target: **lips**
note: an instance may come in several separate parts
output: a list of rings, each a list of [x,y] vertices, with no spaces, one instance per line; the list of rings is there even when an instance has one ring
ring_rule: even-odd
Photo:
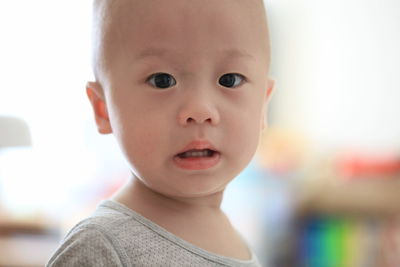
[[[174,162],[176,166],[182,169],[191,170],[203,170],[211,168],[215,166],[219,162],[220,158],[220,152],[216,150],[212,144],[206,140],[195,140],[190,143],[174,156]]]

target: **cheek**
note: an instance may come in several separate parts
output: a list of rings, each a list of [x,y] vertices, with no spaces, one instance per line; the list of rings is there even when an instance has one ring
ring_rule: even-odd
[[[261,131],[260,115],[256,114],[259,116],[253,117],[242,118],[242,123],[240,129],[237,129],[238,137],[239,141],[247,151],[248,150],[252,153],[251,151],[256,149],[259,139]],[[255,115],[254,113],[253,116]]]
[[[164,136],[163,131],[167,131],[168,129],[165,124],[166,120],[162,118],[156,113],[148,111],[143,111],[141,108],[142,104],[131,101],[122,100],[120,101],[115,101],[110,116],[113,132],[122,150],[127,157],[131,164],[135,164],[140,161],[144,161],[155,157],[162,147],[161,143]]]
[[[233,116],[228,122],[230,123],[230,131],[228,144],[236,144],[232,148],[234,154],[240,155],[241,160],[247,160],[253,156],[257,148],[261,132],[262,127],[263,115],[263,109],[262,105],[258,102],[251,106],[236,113],[237,115]]]
[[[264,96],[261,89],[259,92],[249,95],[242,97],[241,103],[235,107],[237,110],[232,117],[236,118],[240,125],[241,124],[244,129],[240,129],[243,133],[247,133],[248,137],[257,134],[261,129],[261,122],[263,121],[264,111]]]
[[[127,161],[134,172],[138,177],[145,177],[156,170],[159,170],[163,165],[166,158],[160,157],[166,154],[165,138],[161,131],[160,127],[156,128],[157,124],[151,124],[147,121],[136,120],[129,123],[129,126],[122,129],[120,137],[118,141]]]
[[[125,127],[121,137],[122,137],[124,144],[125,149],[129,150],[129,154],[133,155],[138,158],[143,159],[149,159],[154,158],[164,149],[163,142],[165,134],[162,132],[167,130],[164,126],[164,124],[156,120],[151,120],[150,118],[145,120],[142,118],[147,118],[150,116],[141,114],[140,118],[131,119],[131,120],[123,125],[129,125]]]

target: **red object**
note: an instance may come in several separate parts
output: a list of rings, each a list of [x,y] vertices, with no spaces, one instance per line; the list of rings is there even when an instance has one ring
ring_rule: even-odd
[[[373,178],[383,178],[389,175],[400,174],[400,157],[396,156],[380,155],[368,155],[349,154],[339,157],[337,166],[339,171],[344,175],[353,178],[361,178],[367,176]]]

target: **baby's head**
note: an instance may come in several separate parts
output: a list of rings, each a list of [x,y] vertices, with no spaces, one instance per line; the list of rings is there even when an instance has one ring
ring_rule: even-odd
[[[223,191],[225,187],[250,161],[256,150],[261,130],[264,126],[265,106],[272,90],[272,83],[268,76],[270,53],[263,0],[96,0],[94,7],[94,70],[97,81],[88,83],[87,92],[94,109],[97,126],[100,133],[114,133],[134,175],[150,189],[165,195],[181,197],[199,197]]]

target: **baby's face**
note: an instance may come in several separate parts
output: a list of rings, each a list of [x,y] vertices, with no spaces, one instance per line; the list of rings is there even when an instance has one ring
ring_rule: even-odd
[[[269,56],[267,31],[261,0],[120,0],[107,11],[111,30],[105,34],[103,77],[102,82],[111,130],[115,135],[135,175],[151,189],[166,195],[185,197],[203,196],[221,191],[250,161],[256,149],[264,119],[264,106],[271,90],[271,84],[267,77]]]

